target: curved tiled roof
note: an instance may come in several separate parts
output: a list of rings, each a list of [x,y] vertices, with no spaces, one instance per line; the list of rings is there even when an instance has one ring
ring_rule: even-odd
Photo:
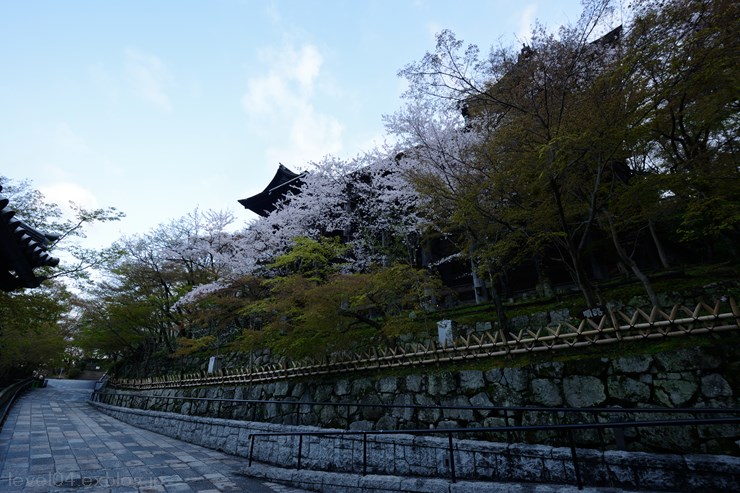
[[[296,192],[300,187],[302,183],[301,179],[306,173],[295,173],[283,165],[281,163],[274,177],[264,190],[260,193],[247,198],[238,200],[245,208],[250,210],[261,216],[265,217],[275,210],[277,202],[285,197],[291,192]]]
[[[10,291],[20,288],[37,288],[45,278],[34,275],[33,270],[40,267],[49,266],[54,267],[59,264],[59,259],[49,255],[47,250],[52,242],[58,239],[57,235],[46,234],[42,233],[15,217],[16,212],[9,207],[9,200],[0,195],[0,289],[4,291]]]

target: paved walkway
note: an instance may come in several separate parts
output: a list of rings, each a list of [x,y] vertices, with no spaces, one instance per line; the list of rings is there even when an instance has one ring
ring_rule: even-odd
[[[39,493],[78,491],[88,493],[191,493],[243,492],[248,493],[302,493],[296,489],[259,481],[240,475],[237,471],[245,465],[245,460],[133,427],[97,411],[86,403],[95,382],[50,380],[47,388],[30,390],[16,402],[0,434],[0,492]]]

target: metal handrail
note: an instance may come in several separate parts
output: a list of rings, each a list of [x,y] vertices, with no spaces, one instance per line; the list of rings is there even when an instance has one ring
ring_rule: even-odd
[[[20,393],[28,388],[37,379],[31,377],[14,384],[0,391],[0,430],[1,430],[6,420],[12,406]]]
[[[452,428],[401,430],[341,431],[272,432],[250,434],[249,465],[252,466],[255,439],[266,437],[291,436],[298,437],[297,460],[296,468],[300,471],[302,464],[301,460],[303,437],[308,436],[324,436],[337,437],[362,436],[363,444],[363,454],[362,475],[367,475],[367,437],[375,435],[431,435],[442,434],[448,436],[448,445],[447,450],[449,457],[450,478],[452,482],[456,482],[456,476],[454,456],[453,435],[488,433],[503,433],[535,431],[559,431],[567,433],[570,445],[570,450],[578,489],[582,490],[584,485],[580,472],[577,453],[572,434],[573,430],[594,430],[674,426],[687,426],[733,424],[740,424],[740,415],[732,418],[686,419],[638,421],[627,421],[607,423],[538,425],[468,428]]]
[[[321,406],[393,409],[459,410],[497,412],[503,414],[506,425],[493,427],[423,429],[409,430],[372,430],[368,431],[338,430],[251,433],[249,459],[252,464],[255,438],[275,436],[294,436],[298,438],[297,469],[301,469],[303,436],[335,436],[346,437],[363,435],[363,475],[367,473],[367,435],[447,435],[451,480],[456,481],[453,435],[493,433],[506,433],[508,443],[512,433],[536,431],[558,431],[566,433],[579,489],[583,487],[574,439],[571,433],[576,430],[598,430],[603,441],[602,431],[606,429],[621,430],[627,428],[732,424],[740,424],[740,408],[636,408],[590,407],[585,408],[518,406],[476,406],[442,405],[427,406],[412,404],[398,404],[308,401],[267,399],[269,400],[196,397],[159,396],[146,394],[115,391],[94,391],[91,400],[104,403],[110,397],[116,398],[119,408],[123,397],[144,398],[144,408],[149,408],[149,399],[188,402],[215,402],[219,404],[215,416],[219,416],[223,403],[234,405],[251,405],[252,409],[261,404],[295,405],[298,414],[302,406]],[[621,415],[618,421],[540,425],[510,425],[509,420],[514,413],[535,412],[559,415],[592,415],[596,421],[599,414]],[[637,413],[657,415],[693,415],[692,419],[626,420],[622,418]],[[699,415],[721,415],[725,416],[699,419]],[[346,418],[349,425],[349,411]],[[615,439],[619,439],[615,432]]]

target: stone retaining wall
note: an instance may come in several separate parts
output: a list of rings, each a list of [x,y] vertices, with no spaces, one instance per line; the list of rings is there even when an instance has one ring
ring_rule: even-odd
[[[361,438],[342,436],[342,430],[337,430],[338,435],[330,438],[305,437],[303,445],[301,473],[287,476],[284,471],[272,477],[263,466],[255,466],[256,475],[289,482],[318,491],[346,492],[429,491],[430,482],[412,478],[447,478],[450,472],[447,438],[421,437],[401,434],[370,438],[367,448],[368,481],[359,481],[358,476],[362,471],[363,444]],[[734,491],[740,483],[740,458],[724,456],[678,455],[663,455],[578,449],[578,460],[584,483],[588,485],[656,491]],[[455,442],[454,457],[457,478],[465,480],[559,483],[573,485],[577,482],[570,449],[538,445],[510,445],[499,443],[461,440]],[[90,403],[101,411],[133,425],[190,442],[244,457],[249,455],[250,437],[253,433],[296,431],[298,427],[263,423],[190,416],[164,412],[121,408],[98,403]],[[254,447],[254,459],[260,462],[291,467],[297,463],[297,439],[293,437],[272,437],[258,440]],[[354,474],[350,475],[333,474],[338,478],[344,476],[344,484],[326,484],[331,476],[310,469]],[[437,481],[434,491],[453,491],[449,483]],[[454,491],[482,491],[472,483],[469,490],[458,489]],[[301,426],[301,432],[319,429]],[[390,484],[399,484],[399,490],[391,489]],[[381,481],[378,475],[394,477]],[[397,476],[412,477],[401,481]],[[413,484],[426,489],[413,489]]]
[[[278,424],[319,426],[357,430],[389,430],[489,426],[503,426],[507,423],[501,415],[482,410],[437,409],[433,406],[501,406],[673,408],[738,407],[740,392],[740,364],[735,347],[720,344],[711,347],[676,350],[659,354],[543,363],[523,367],[437,372],[375,379],[364,377],[317,381],[295,380],[241,387],[221,388],[216,387],[156,390],[147,391],[147,395],[312,402],[350,403],[346,406],[269,404],[252,407],[233,405],[215,406],[206,402],[148,401],[132,397],[121,400],[122,405],[197,415],[218,415],[225,418],[248,419]],[[740,433],[735,425],[709,427],[626,430],[625,438],[627,451],[740,454]],[[510,414],[509,425],[553,424],[555,419],[592,422],[595,417],[589,413],[560,419],[548,413],[518,412]],[[614,438],[608,430],[603,435],[593,432],[579,432],[576,436],[578,446],[599,447],[605,439],[608,447],[614,447]],[[564,445],[559,434],[538,431],[519,438],[532,443]],[[393,406],[414,405],[418,408],[384,408],[380,405]],[[599,416],[600,421],[609,421],[613,416]],[[367,406],[352,406],[356,402]]]

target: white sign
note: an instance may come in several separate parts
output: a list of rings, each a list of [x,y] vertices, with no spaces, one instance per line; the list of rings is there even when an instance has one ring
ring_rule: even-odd
[[[213,356],[209,358],[208,373],[212,374],[220,370],[221,364],[221,357],[219,356]]]
[[[452,324],[452,320],[442,320],[437,322],[439,343],[442,346],[451,346],[453,341]]]

